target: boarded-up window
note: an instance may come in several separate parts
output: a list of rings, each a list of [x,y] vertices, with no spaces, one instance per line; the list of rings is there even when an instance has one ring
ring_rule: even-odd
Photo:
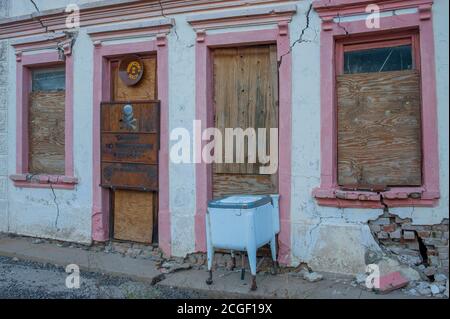
[[[30,93],[29,114],[29,172],[33,174],[41,174],[64,175],[65,171],[65,72],[64,68],[53,68],[55,69],[35,70],[32,73],[32,92]]]
[[[244,131],[248,128],[254,128],[256,132],[256,142],[258,138],[258,128],[266,128],[266,154],[270,153],[270,128],[278,128],[278,83],[277,50],[276,45],[215,49],[213,53],[214,65],[214,88],[215,126],[221,131],[223,138],[223,149],[225,149],[225,128],[240,128]],[[260,169],[262,165],[256,155],[256,163],[250,163],[248,151],[248,138],[246,137],[244,147],[237,149],[235,140],[234,147],[234,163],[213,164],[213,191],[214,197],[218,197],[233,194],[265,194],[277,192],[277,174],[269,175],[260,175]],[[236,163],[238,159],[243,152],[244,163]],[[225,163],[225,150],[222,157]]]
[[[338,181],[341,186],[420,186],[422,181],[421,124],[420,72],[413,69],[413,57],[411,46],[398,46],[400,47],[384,48],[349,52],[344,54],[344,74],[337,76],[338,114]]]

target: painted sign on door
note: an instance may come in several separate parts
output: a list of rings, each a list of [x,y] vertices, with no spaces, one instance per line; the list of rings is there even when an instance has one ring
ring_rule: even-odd
[[[117,189],[124,189],[146,191],[158,191],[158,162],[159,140],[159,102],[137,102],[135,103],[102,103],[101,153],[102,163],[102,186]]]

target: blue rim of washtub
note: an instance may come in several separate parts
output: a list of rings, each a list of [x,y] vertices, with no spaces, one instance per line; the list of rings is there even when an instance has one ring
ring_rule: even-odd
[[[234,209],[250,209],[262,206],[269,203],[272,203],[272,198],[267,195],[245,195],[235,194],[237,195],[232,195],[213,200],[208,203],[208,208],[213,208]],[[258,199],[254,201],[244,203],[234,202],[223,202],[224,200],[234,196],[243,198],[248,197],[258,197]]]

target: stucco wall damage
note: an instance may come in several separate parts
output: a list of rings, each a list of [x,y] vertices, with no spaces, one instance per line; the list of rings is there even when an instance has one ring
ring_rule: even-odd
[[[291,197],[291,267],[306,263],[315,270],[354,274],[363,272],[370,261],[369,254],[382,254],[390,244],[384,240],[385,232],[392,243],[410,244],[403,236],[408,224],[411,228],[421,226],[426,231],[440,232],[440,245],[427,245],[431,256],[438,256],[439,267],[448,266],[448,218],[449,214],[448,141],[448,0],[435,0],[433,7],[437,81],[440,173],[440,186],[441,198],[438,205],[432,208],[415,207],[391,208],[386,213],[381,209],[344,209],[318,206],[310,191],[320,184],[320,39],[321,21],[314,10],[309,10],[312,1],[294,1],[278,1],[297,5],[297,11],[290,24],[290,36],[292,47],[292,174]],[[7,175],[14,174],[16,162],[15,152],[6,152],[16,148],[15,78],[16,74],[15,63],[7,65],[6,61],[15,61],[14,50],[4,41],[0,41],[0,231],[86,243],[91,243],[92,181],[92,139],[93,43],[82,26],[73,49],[75,74],[74,101],[74,153],[75,175],[80,181],[74,190],[24,189],[14,187]],[[169,61],[169,128],[184,127],[193,135],[192,122],[195,118],[195,32],[186,21],[187,14],[171,15],[162,11],[162,15],[175,19],[175,25],[168,37]],[[195,164],[170,164],[169,169],[172,255],[185,256],[195,252]],[[20,5],[14,0],[10,16],[17,16],[31,13],[35,9],[28,5]],[[277,27],[265,25],[233,28],[232,32]],[[35,1],[45,9],[51,9],[61,4],[51,1]],[[7,1],[0,0],[0,17]],[[389,237],[397,234],[399,228],[401,232],[400,238]],[[389,224],[381,224],[385,217],[389,219]],[[230,32],[226,28],[214,32]],[[76,3],[85,3],[90,1],[70,1]],[[5,196],[9,192],[9,202]],[[116,40],[120,43],[128,40]]]

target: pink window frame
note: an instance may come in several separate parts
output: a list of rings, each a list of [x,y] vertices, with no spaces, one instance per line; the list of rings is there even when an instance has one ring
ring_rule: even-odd
[[[10,176],[16,187],[35,188],[73,189],[78,181],[74,176],[73,153],[73,58],[70,49],[65,49],[65,61],[62,61],[57,51],[52,52],[29,54],[23,54],[21,50],[16,52],[16,150],[17,154],[16,161],[16,174]],[[29,95],[31,91],[31,73],[32,69],[56,66],[65,66],[66,87],[65,94],[65,173],[63,176],[59,175],[54,175],[40,174],[31,178],[28,169],[29,162],[28,119]]]
[[[291,190],[291,113],[291,84],[292,80],[291,65],[290,42],[287,22],[279,22],[279,29],[271,29],[254,31],[234,32],[228,32],[221,34],[207,34],[201,31],[197,33],[196,56],[196,118],[202,122],[202,129],[214,126],[213,119],[213,99],[212,62],[211,49],[219,47],[236,46],[244,46],[262,44],[277,44],[278,60],[283,56],[279,71],[280,86],[279,99],[279,139],[283,141],[279,146],[279,182],[280,204],[280,216],[281,230],[278,236],[279,252],[278,261],[283,264],[289,264],[291,258],[290,254],[291,248],[291,222],[290,212]],[[208,201],[212,199],[212,166],[203,162],[196,164],[196,204],[195,227],[195,251],[206,251],[206,237],[205,218]],[[197,158],[201,158],[201,150],[196,149]]]
[[[380,29],[368,29],[365,24],[365,20],[349,22],[334,23],[333,18],[338,12],[342,15],[350,13],[355,14],[355,8],[342,6],[346,3],[352,4],[366,1],[342,0],[339,8],[334,12],[321,11],[321,4],[316,2],[316,6],[322,19],[321,44],[321,181],[320,187],[313,190],[313,194],[319,205],[348,208],[384,208],[381,200],[390,207],[414,206],[435,206],[440,198],[439,177],[439,161],[437,119],[436,77],[435,72],[434,39],[431,11],[432,0],[417,0],[412,4],[418,7],[417,13],[405,14],[400,16],[384,17],[380,19]],[[423,183],[421,187],[396,187],[384,192],[342,191],[337,184],[337,133],[335,81],[337,62],[336,56],[342,55],[342,46],[339,41],[346,38],[351,39],[362,35],[368,39],[390,39],[393,32],[401,32],[406,31],[419,33],[417,46],[420,52],[415,55],[416,61],[420,63],[422,99],[422,121]],[[421,197],[416,199],[410,198],[413,193],[420,193]],[[393,10],[397,8],[394,3],[390,3],[388,9]]]
[[[168,149],[169,145],[168,90],[168,55],[167,40],[165,36],[158,36],[156,40],[152,40],[132,43],[103,45],[101,41],[94,42],[94,69],[93,122],[93,190],[92,225],[92,238],[96,241],[108,241],[110,225],[110,201],[109,190],[100,187],[101,179],[100,128],[100,105],[102,101],[109,101],[111,97],[111,87],[110,60],[120,55],[133,54],[157,54],[157,80],[158,98],[161,102],[160,107],[160,142],[159,165],[159,199],[158,224],[159,246],[166,255],[170,256],[171,250],[171,240],[169,198],[169,154]]]

